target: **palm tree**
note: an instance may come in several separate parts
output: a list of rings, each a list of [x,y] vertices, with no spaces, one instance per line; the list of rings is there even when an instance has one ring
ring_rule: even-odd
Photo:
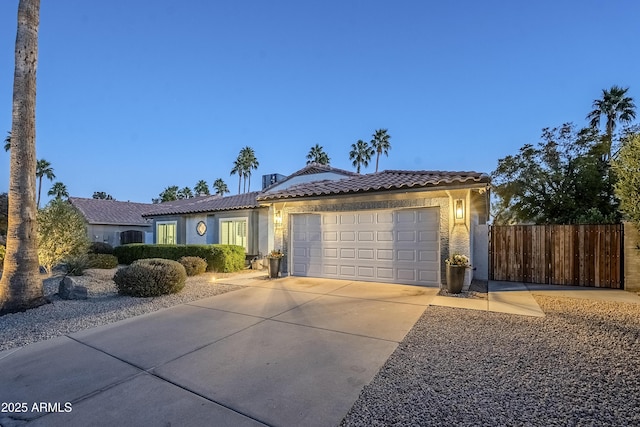
[[[40,276],[37,247],[37,228],[35,200],[36,172],[35,112],[36,108],[36,73],[38,54],[38,33],[40,9],[40,0],[20,0],[18,6],[18,19],[15,49],[15,66],[13,88],[12,132],[10,156],[8,228],[3,273],[0,282],[0,314],[21,311],[39,306],[46,303],[43,292],[43,284]]]
[[[255,151],[251,147],[247,146],[241,150],[240,155],[242,159],[243,169],[243,174],[245,181],[245,193],[248,187],[250,192],[250,181],[252,172],[250,171],[257,169],[259,165],[259,163],[255,155]]]
[[[56,177],[54,173],[50,163],[44,159],[42,159],[37,161],[36,168],[36,176],[39,180],[38,187],[37,208],[39,209],[40,198],[41,194],[42,180],[44,176],[51,181]]]
[[[8,152],[10,150],[11,146],[11,131],[8,131],[8,134],[4,141],[4,148],[5,152]]]
[[[611,152],[613,136],[616,126],[616,122],[629,123],[636,117],[635,106],[633,98],[626,96],[628,88],[624,89],[615,85],[608,90],[602,89],[602,98],[594,100],[592,105],[594,110],[587,115],[587,119],[590,120],[590,125],[594,128],[600,127],[600,120],[602,116],[606,116],[605,135],[604,141],[607,154],[607,161],[611,156]]]
[[[377,174],[378,170],[379,158],[382,153],[388,156],[388,151],[391,147],[389,140],[391,136],[387,134],[387,129],[377,129],[373,135],[373,138],[370,142],[372,147],[375,151],[377,153],[376,158],[376,166],[375,171]]]
[[[357,172],[359,175],[361,165],[367,168],[371,158],[375,152],[373,148],[366,142],[362,140],[358,140],[357,143],[351,145],[351,150],[349,154],[349,158],[352,162],[353,166],[357,168]]]
[[[329,165],[330,159],[327,154],[319,144],[315,144],[310,150],[306,157],[307,159],[307,164],[316,163],[324,165]]]
[[[194,191],[198,196],[205,195],[210,195],[210,193],[208,185],[205,180],[199,180],[194,187]]]
[[[193,193],[191,189],[188,187],[184,187],[177,192],[177,198],[180,199],[188,199],[193,197]]]
[[[159,195],[159,201],[162,202],[173,201],[178,200],[178,195],[179,187],[177,186],[169,186],[164,189]]]
[[[237,173],[239,177],[238,194],[240,194],[243,174],[243,169],[242,162],[240,156],[238,156],[238,158],[234,161],[232,171],[231,169],[230,175],[233,175]]]
[[[212,185],[212,186],[215,190],[217,195],[223,195],[230,192],[228,188],[226,183],[221,179],[223,178],[220,178],[216,179]]]
[[[66,185],[61,182],[55,182],[51,188],[48,192],[48,196],[54,196],[56,200],[60,200],[64,197],[68,198],[69,194],[67,190]]]
[[[115,200],[111,195],[105,192],[101,191],[98,192],[94,192],[92,196],[93,199],[112,200]]]

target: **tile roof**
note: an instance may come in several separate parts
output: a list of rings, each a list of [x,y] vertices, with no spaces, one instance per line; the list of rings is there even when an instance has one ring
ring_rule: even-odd
[[[212,212],[254,208],[260,207],[255,198],[261,193],[256,191],[235,195],[222,197],[218,195],[204,196],[153,205],[144,213],[144,217],[192,213]]]
[[[150,204],[139,203],[100,199],[69,197],[70,203],[80,211],[89,224],[120,225],[145,226],[151,226],[141,215],[154,205]]]
[[[423,171],[386,170],[382,172],[362,175],[356,175],[337,180],[325,180],[298,184],[282,190],[267,191],[258,197],[258,201],[269,201],[302,197],[333,195],[353,193],[376,192],[388,190],[425,188],[441,186],[490,183],[490,176],[477,172],[424,171]]]

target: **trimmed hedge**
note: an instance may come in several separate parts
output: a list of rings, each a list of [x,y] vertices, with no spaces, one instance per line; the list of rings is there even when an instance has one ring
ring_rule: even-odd
[[[120,294],[137,297],[151,297],[169,294],[176,293],[184,288],[187,276],[184,267],[176,261],[164,259],[142,259],[134,262],[130,265],[117,271],[113,279]]]
[[[207,267],[207,263],[205,259],[198,257],[193,257],[187,256],[189,257],[182,257],[177,261],[184,266],[187,274],[187,276],[193,276],[197,275],[202,274],[206,271]]]
[[[89,253],[88,256],[88,262],[89,268],[104,269],[110,269],[118,267],[118,259],[115,255],[100,253]]]
[[[177,261],[182,257],[191,256],[199,257],[205,259],[207,263],[207,271],[226,272],[241,271],[245,266],[245,253],[244,248],[240,246],[215,244],[211,245],[168,245],[146,244],[127,244],[114,248],[114,253],[121,264],[130,264],[135,261],[140,259],[155,258],[162,258]]]
[[[105,242],[92,242],[89,246],[88,250],[87,252],[91,254],[108,254],[112,255],[114,253],[114,249],[113,246]]]

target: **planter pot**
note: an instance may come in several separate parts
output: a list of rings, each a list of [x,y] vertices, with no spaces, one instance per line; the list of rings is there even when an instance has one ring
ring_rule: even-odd
[[[279,276],[281,262],[281,258],[269,258],[269,278],[278,278]]]
[[[446,273],[447,289],[449,293],[456,293],[456,294],[461,292],[464,284],[465,275],[467,267],[447,265],[446,269]]]

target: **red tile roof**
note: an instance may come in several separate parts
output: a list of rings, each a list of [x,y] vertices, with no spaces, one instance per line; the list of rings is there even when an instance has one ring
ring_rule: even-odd
[[[323,196],[353,193],[376,192],[388,190],[419,188],[490,183],[490,176],[477,172],[420,171],[387,170],[382,172],[363,175],[357,175],[338,180],[325,180],[298,184],[282,190],[263,193],[258,197],[258,201],[269,201],[302,197]]]

